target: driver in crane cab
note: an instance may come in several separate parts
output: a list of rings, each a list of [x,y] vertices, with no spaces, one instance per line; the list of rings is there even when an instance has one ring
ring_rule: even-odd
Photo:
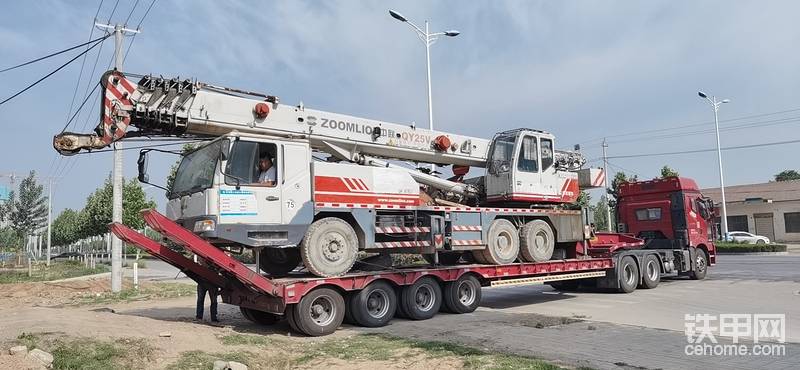
[[[259,172],[258,183],[260,184],[272,187],[276,185],[276,170],[270,157],[263,153],[260,157],[258,165]]]

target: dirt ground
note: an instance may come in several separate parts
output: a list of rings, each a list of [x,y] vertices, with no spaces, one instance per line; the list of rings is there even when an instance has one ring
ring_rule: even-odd
[[[256,325],[243,318],[237,308],[220,303],[220,326],[194,320],[194,296],[169,299],[93,305],[73,305],[76,299],[108,291],[107,279],[77,281],[0,284],[0,351],[0,368],[37,368],[35,364],[8,356],[7,351],[24,332],[52,338],[88,338],[112,341],[122,338],[140,338],[154,348],[153,354],[143,367],[157,369],[166,368],[184,359],[186,354],[198,351],[211,354],[253,352],[274,359],[289,356],[280,347],[312,346],[346,338],[358,334],[345,328],[326,338],[299,337],[289,331],[288,326],[282,323],[269,327]],[[429,356],[421,349],[407,348],[398,350],[386,359],[334,358],[323,356],[304,362],[299,366],[288,361],[286,367],[316,369],[396,369],[435,368],[441,370],[462,368],[463,361],[455,356]],[[231,345],[223,342],[227,336],[258,334],[242,338],[261,338],[279,345],[267,345],[263,342]],[[263,368],[277,366],[267,361]]]

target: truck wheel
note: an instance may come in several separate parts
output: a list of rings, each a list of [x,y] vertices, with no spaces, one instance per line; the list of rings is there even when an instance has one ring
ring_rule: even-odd
[[[460,260],[463,252],[440,252],[438,256],[439,260],[439,264],[447,266],[456,265]],[[423,254],[422,256],[429,264],[433,265],[434,261],[433,254]]]
[[[555,245],[555,239],[553,230],[547,222],[543,220],[534,220],[525,224],[520,230],[520,254],[525,261],[532,262],[541,262],[549,260],[552,257]]]
[[[393,287],[383,281],[375,281],[360,291],[353,293],[349,306],[353,320],[359,325],[367,327],[379,327],[384,326],[394,317],[397,307],[397,298]]]
[[[259,266],[261,270],[270,275],[275,277],[280,276],[284,276],[295,269],[301,263],[301,257],[299,249],[295,248],[264,248],[259,255]]]
[[[347,222],[335,217],[328,217],[316,221],[310,225],[300,245],[300,251],[304,265],[312,274],[322,277],[332,277],[342,275],[349,271],[355,263],[358,250],[358,239],[354,230]]]
[[[481,286],[477,278],[471,274],[466,274],[454,281],[445,283],[443,292],[444,304],[444,308],[449,312],[459,314],[472,312],[477,308],[480,303],[482,295]]]
[[[642,283],[640,286],[641,288],[650,289],[656,288],[660,282],[660,277],[661,271],[659,259],[653,254],[650,254],[644,257],[644,266],[642,276]]]
[[[302,333],[311,336],[319,336],[331,334],[340,326],[344,318],[345,304],[342,295],[330,288],[318,288],[313,290],[301,299],[299,303],[293,305],[291,316],[294,322],[293,329],[295,328]]]
[[[425,320],[434,316],[440,309],[442,302],[442,291],[437,281],[431,277],[422,277],[413,284],[402,288],[400,300],[403,316],[409,319],[416,320]]]
[[[639,269],[635,259],[631,256],[627,256],[622,258],[618,267],[619,280],[619,292],[630,293],[636,289],[639,281]]]
[[[512,263],[517,259],[519,252],[519,235],[517,230],[510,221],[503,219],[496,219],[490,225],[487,237],[488,244],[486,249],[482,250],[480,254],[484,263],[493,264],[507,264]]]
[[[706,276],[707,272],[708,262],[706,254],[703,249],[696,248],[696,254],[693,266],[694,270],[690,272],[689,276],[693,280],[703,280]]]
[[[280,320],[280,316],[271,313],[248,308],[240,307],[240,310],[245,318],[255,323],[263,325],[272,325],[276,323]]]

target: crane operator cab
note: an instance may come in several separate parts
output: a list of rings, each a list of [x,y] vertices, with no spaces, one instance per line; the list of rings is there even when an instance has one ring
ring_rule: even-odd
[[[487,172],[484,178],[486,203],[525,204],[550,203],[570,203],[576,201],[579,194],[578,174],[575,167],[579,167],[584,163],[573,163],[570,159],[570,153],[557,153],[554,149],[554,136],[548,132],[526,129],[516,129],[496,134],[492,142],[487,161]]]

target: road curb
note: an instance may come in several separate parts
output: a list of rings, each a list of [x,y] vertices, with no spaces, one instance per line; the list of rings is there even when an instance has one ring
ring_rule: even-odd
[[[781,252],[732,252],[734,253],[726,252],[717,252],[717,255],[742,255],[765,256],[771,256],[788,255],[789,253],[788,251],[785,251]]]

